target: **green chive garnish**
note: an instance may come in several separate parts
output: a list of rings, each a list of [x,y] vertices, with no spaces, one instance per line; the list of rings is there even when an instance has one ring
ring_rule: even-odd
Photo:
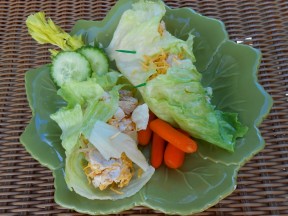
[[[128,53],[132,54],[136,54],[136,51],[132,50],[116,50],[117,52]]]
[[[146,83],[141,83],[141,84],[134,86],[136,88],[141,87],[146,85]]]

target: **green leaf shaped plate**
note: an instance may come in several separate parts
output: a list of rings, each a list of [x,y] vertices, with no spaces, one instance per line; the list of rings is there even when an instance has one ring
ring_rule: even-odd
[[[20,140],[31,155],[43,165],[52,170],[55,178],[55,201],[60,205],[86,214],[103,214],[116,213],[137,206],[146,206],[170,214],[178,214],[182,215],[200,212],[212,206],[233,192],[236,187],[238,169],[264,147],[265,143],[257,127],[268,113],[272,105],[272,99],[257,82],[257,73],[260,62],[261,55],[259,51],[248,46],[237,44],[229,40],[224,25],[220,21],[203,16],[188,8],[173,9],[167,8],[167,12],[164,18],[168,31],[182,39],[186,39],[191,31],[195,38],[194,52],[197,60],[197,68],[203,75],[203,85],[212,87],[214,92],[213,102],[219,110],[230,111],[239,113],[240,120],[249,127],[249,131],[244,138],[238,140],[235,153],[229,153],[199,140],[199,152],[186,157],[184,166],[180,169],[174,170],[163,166],[158,169],[145,187],[134,196],[117,201],[103,200],[90,200],[80,196],[67,188],[64,178],[65,172],[65,153],[61,146],[60,136],[61,130],[48,116],[66,103],[56,94],[56,88],[49,75],[49,65],[45,65],[26,73],[26,88],[29,104],[33,112],[33,116],[29,124],[21,136]],[[87,21],[81,20],[77,22],[71,33],[84,35],[86,43],[96,41],[102,43],[104,47],[108,45],[122,13],[130,7],[133,1],[129,0],[120,0],[111,10],[103,21]],[[148,152],[148,148],[143,150]]]

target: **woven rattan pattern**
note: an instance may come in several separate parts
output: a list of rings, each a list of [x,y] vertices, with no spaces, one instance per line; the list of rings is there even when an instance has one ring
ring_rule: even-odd
[[[167,4],[172,7],[190,7],[204,15],[222,20],[225,24],[232,40],[251,44],[262,51],[263,57],[258,80],[273,97],[274,105],[270,114],[260,127],[267,144],[265,149],[258,154],[240,170],[237,190],[217,205],[198,215],[288,215],[288,116],[287,90],[288,78],[288,0],[263,1],[259,0],[212,0],[186,1],[168,0]],[[26,152],[19,142],[19,137],[31,117],[31,113],[26,99],[24,81],[24,73],[29,69],[49,62],[48,46],[40,46],[28,35],[24,22],[27,15],[37,11],[43,10],[68,32],[77,19],[101,20],[115,3],[115,1],[66,0],[58,1],[47,0],[39,1],[0,0],[0,157],[0,215],[34,215],[38,214],[53,215],[79,215],[76,213],[60,207],[53,201],[53,178],[49,170],[43,167]],[[138,207],[117,215],[164,215],[158,212],[142,207]]]

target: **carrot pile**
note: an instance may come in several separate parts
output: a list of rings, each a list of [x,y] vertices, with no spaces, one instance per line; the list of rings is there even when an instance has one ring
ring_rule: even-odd
[[[189,137],[189,134],[182,130],[173,128],[170,124],[162,120],[157,118],[154,114],[150,112],[150,116],[148,126],[146,130],[142,130],[138,132],[138,140],[139,144],[144,145],[148,145],[152,138],[151,155],[151,164],[154,168],[158,168],[164,160],[166,166],[170,168],[176,169],[182,166],[185,157],[185,153],[194,153],[197,149],[197,143]]]

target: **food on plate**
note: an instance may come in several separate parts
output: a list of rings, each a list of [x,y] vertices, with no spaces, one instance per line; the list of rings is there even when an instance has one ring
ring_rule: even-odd
[[[120,74],[116,71],[110,70],[107,57],[101,49],[90,45],[84,45],[81,38],[76,36],[70,36],[59,27],[55,25],[51,19],[46,20],[44,13],[40,12],[34,15],[29,16],[27,20],[27,26],[32,37],[41,43],[50,43],[58,46],[63,50],[52,50],[52,63],[50,68],[51,76],[58,89],[57,94],[64,99],[66,105],[50,116],[59,126],[62,130],[61,141],[66,154],[65,169],[65,178],[68,188],[89,199],[120,199],[134,195],[147,183],[154,173],[154,168],[148,164],[147,160],[137,146],[137,131],[146,129],[149,118],[149,110],[147,104],[139,102],[134,93],[128,88],[129,84],[117,84]]]
[[[61,140],[66,152],[66,164],[65,169],[67,185],[77,193],[90,199],[118,199],[133,195],[143,187],[152,176],[154,169],[148,164],[146,159],[138,149],[133,134],[144,127],[148,125],[148,108],[146,104],[139,104],[136,98],[133,97],[131,92],[127,90],[121,90],[122,85],[116,85],[109,91],[105,91],[97,82],[96,78],[91,78],[87,80],[79,82],[73,81],[66,83],[57,91],[68,104],[50,116],[59,125],[62,130]],[[137,114],[141,110],[141,120],[133,118],[133,115]],[[136,174],[140,171],[144,171],[141,177]],[[133,100],[133,104],[129,103]]]
[[[171,126],[167,123],[160,119],[155,119],[149,124],[152,131],[158,135],[171,144],[183,151],[187,153],[192,153],[196,151],[197,149],[197,145],[195,141],[185,134],[177,130]]]
[[[190,136],[202,139],[229,151],[234,151],[236,137],[242,137],[248,129],[238,121],[236,113],[226,113],[218,110],[209,102],[213,92],[210,87],[204,88],[201,83],[201,75],[194,66],[195,58],[192,51],[194,37],[190,34],[186,41],[177,38],[168,32],[162,19],[165,13],[165,4],[160,1],[138,1],[132,5],[132,9],[127,10],[123,13],[109,46],[104,50],[93,44],[85,44],[80,36],[71,36],[64,31],[50,19],[46,20],[45,14],[41,12],[29,16],[26,21],[29,32],[33,38],[42,44],[49,43],[58,46],[59,49],[50,50],[52,59],[50,70],[51,77],[58,89],[57,93],[67,104],[50,117],[58,124],[62,131],[61,137],[62,145],[66,152],[65,179],[69,188],[82,196],[92,199],[121,199],[135,194],[147,183],[154,173],[154,168],[158,168],[163,162],[170,168],[179,169],[184,162],[185,153],[194,153],[197,149],[197,144]],[[151,167],[137,145],[138,140],[141,145],[147,145],[151,140]],[[109,68],[108,55],[111,61],[115,60],[117,67],[121,73]],[[122,75],[131,82],[118,82]],[[136,90],[140,91],[141,97],[136,97]]]
[[[243,137],[248,129],[238,121],[238,114],[225,112],[216,109],[210,102],[212,95],[212,89],[208,87],[204,88],[201,83],[201,75],[197,70],[194,64],[195,58],[192,51],[193,47],[193,36],[190,34],[186,41],[177,38],[166,30],[165,23],[162,19],[166,12],[164,3],[161,1],[140,1],[133,4],[131,9],[127,10],[123,13],[109,45],[106,50],[111,61],[115,60],[117,67],[124,76],[135,86],[139,86],[138,89],[149,108],[158,118],[163,120],[175,127],[180,128],[189,133],[192,137],[199,138],[233,153],[237,137]],[[119,52],[116,50],[126,50],[131,52]]]
[[[181,167],[184,161],[185,153],[192,153],[196,152],[197,148],[197,143],[189,137],[188,133],[180,129],[177,130],[167,123],[160,119],[155,119],[150,122],[148,127],[152,132],[153,134],[151,150],[151,165],[155,168],[159,168],[162,163],[164,158],[166,166],[170,168],[177,169]]]
[[[160,136],[156,133],[153,134],[153,135],[151,147],[151,165],[155,168],[159,168],[162,163],[164,155],[165,147],[165,140]]]
[[[185,154],[185,152],[184,152],[178,148],[173,145],[169,143],[168,143],[165,150],[164,157],[165,165],[170,168],[174,169],[178,169],[179,168],[183,165]]]
[[[185,152],[178,148],[174,145],[170,143],[168,143],[165,150],[164,157],[164,161],[166,166],[170,168],[177,169],[181,167],[183,165],[185,156]],[[190,135],[186,132],[182,130],[178,130],[182,133],[187,136],[189,136]]]
[[[131,85],[119,70],[114,62],[107,58],[107,47],[120,20],[121,15],[126,11],[133,14],[133,1],[120,0],[103,21],[78,20],[73,28],[71,36],[47,23],[44,17],[32,31],[43,43],[58,42],[61,47],[51,50],[51,64],[29,71],[25,76],[25,83],[28,101],[33,113],[31,121],[20,139],[29,152],[42,164],[52,169],[55,180],[55,199],[61,206],[89,214],[108,214],[129,208],[133,205],[145,205],[172,214],[190,214],[199,212],[216,203],[235,189],[237,172],[240,167],[265,145],[257,127],[264,115],[268,113],[271,105],[271,99],[258,83],[255,75],[259,64],[260,53],[247,46],[238,45],[228,40],[224,27],[220,22],[201,15],[188,8],[172,9],[165,7],[167,11],[160,23],[158,15],[154,16],[151,8],[153,24],[161,36],[159,40],[152,31],[145,29],[141,31],[146,21],[140,22],[139,27],[143,43],[151,36],[153,46],[142,46],[138,39],[138,33],[128,26],[119,41],[130,41],[117,50],[111,49],[109,55],[120,54],[126,58],[127,63],[120,64],[119,60],[117,64],[132,70],[140,64],[145,74],[135,70],[135,76],[132,80],[148,74],[147,79],[140,80]],[[206,136],[213,136],[209,121],[207,128],[201,122],[203,117],[215,114],[218,107],[203,109],[200,105],[210,106],[201,100],[203,91],[208,104],[212,94],[206,83],[210,79],[214,98],[210,101],[228,110],[239,110],[239,115],[250,128],[244,139],[238,140],[233,154],[192,136],[190,132],[179,124],[179,116],[186,114],[189,120],[193,120],[189,114],[200,114],[199,123],[194,124],[196,132],[200,130],[206,130]],[[148,121],[147,129],[137,130],[147,124],[147,108],[156,113],[156,117],[197,142],[198,150],[194,153],[186,153],[167,141],[160,152],[161,166],[155,172],[151,165],[151,144],[154,133],[149,126],[153,119]],[[168,36],[166,29],[186,41],[177,40],[170,35],[171,41],[175,39],[175,56],[171,55],[171,48],[153,44]],[[240,99],[248,93],[238,94],[237,89],[243,90],[243,80],[249,80],[248,88],[253,90],[253,96],[258,99],[255,104]],[[146,5],[136,6],[144,12],[139,12],[139,17],[146,13],[146,9],[160,2],[154,1],[139,0]],[[124,149],[122,140],[127,138],[131,152],[119,151],[115,142],[120,143],[120,147]],[[55,70],[54,84],[49,69],[57,59],[60,70]],[[51,118],[62,119],[58,123],[63,128],[63,132],[49,116],[63,105],[64,107]],[[79,64],[75,67],[66,58],[72,51]],[[120,199],[134,194],[134,196],[115,202],[89,199]],[[203,69],[203,78],[195,71],[194,64]],[[134,148],[137,134],[139,148],[146,158]],[[172,124],[166,119],[162,119],[161,114],[172,118],[176,123]],[[245,64],[240,54],[249,56],[249,60]],[[50,31],[55,37],[39,36]],[[193,55],[188,55],[189,50],[196,55],[197,65],[193,60]],[[82,68],[84,73],[78,76],[79,71],[74,71],[73,68]],[[138,54],[141,61],[130,63]],[[135,39],[138,46],[128,48],[129,43],[135,44]],[[153,54],[145,53],[153,48],[157,49]],[[189,36],[189,28],[195,37],[193,46],[193,36]],[[218,118],[213,127],[217,131]],[[211,33],[211,29],[215,30],[216,38]],[[64,55],[63,59],[57,58],[58,54]],[[179,94],[182,88],[187,94]],[[184,110],[177,114],[179,106]],[[172,188],[177,188],[175,193],[171,194]],[[130,34],[131,41],[124,39]],[[95,137],[101,138],[105,145],[99,141]],[[130,21],[137,22],[133,15]],[[237,130],[233,125],[232,134]],[[62,140],[63,148],[61,148],[60,134]],[[195,84],[185,86],[189,82]],[[230,92],[226,96],[225,89]],[[201,80],[205,87],[200,86]],[[168,104],[165,110],[165,100]]]
[[[91,75],[91,69],[89,61],[82,55],[80,53],[76,52],[68,51],[64,51],[66,52],[61,52],[56,55],[53,59],[53,62],[51,68],[51,76],[55,83],[60,87],[66,83],[68,83],[72,81],[78,81],[78,82],[87,80]]]

